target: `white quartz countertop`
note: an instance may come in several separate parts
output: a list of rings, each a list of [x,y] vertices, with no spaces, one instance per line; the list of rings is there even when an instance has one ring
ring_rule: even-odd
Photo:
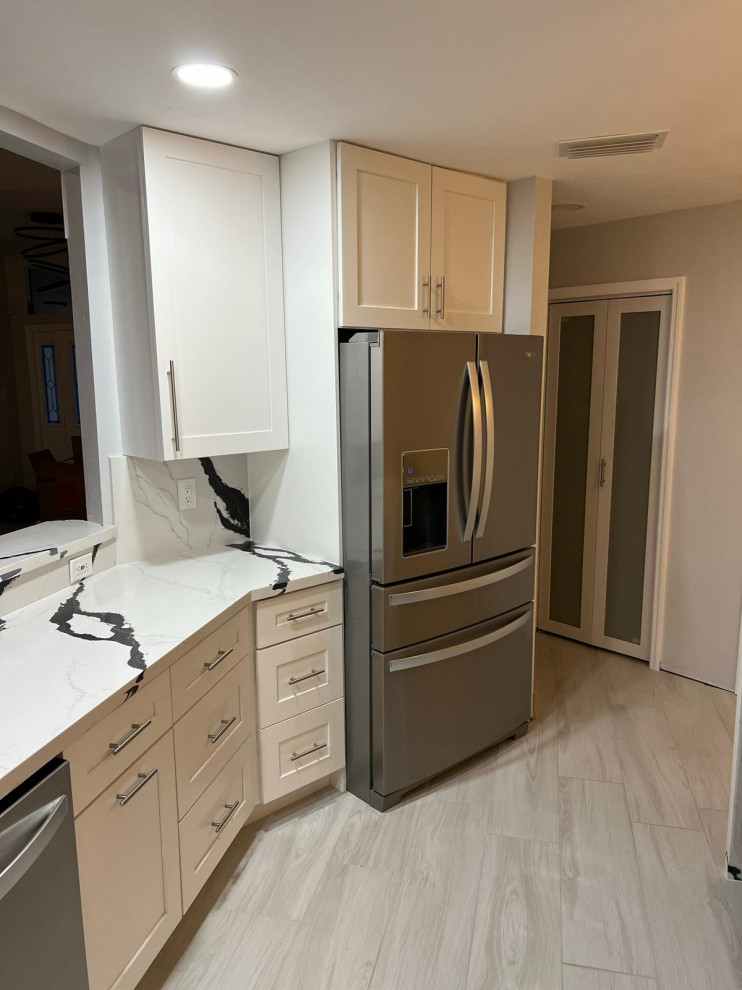
[[[0,619],[0,798],[120,702],[127,692],[168,665],[184,642],[222,617],[253,601],[337,579],[342,570],[336,565],[306,558],[291,551],[264,547],[248,541],[205,553],[186,553],[112,568]]]

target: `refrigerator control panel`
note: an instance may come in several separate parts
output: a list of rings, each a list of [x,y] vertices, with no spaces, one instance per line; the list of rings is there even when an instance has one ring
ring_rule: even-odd
[[[449,453],[447,449],[434,449],[430,450],[403,452],[403,487],[407,488],[422,485],[441,483],[448,483],[448,457]]]

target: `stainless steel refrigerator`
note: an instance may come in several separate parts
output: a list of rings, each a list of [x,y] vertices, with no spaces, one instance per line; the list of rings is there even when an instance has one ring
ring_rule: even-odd
[[[531,712],[533,602],[542,349],[542,337],[468,333],[340,330],[340,387],[343,535],[346,576],[345,655],[347,788],[379,810],[392,806],[412,787],[527,727]]]

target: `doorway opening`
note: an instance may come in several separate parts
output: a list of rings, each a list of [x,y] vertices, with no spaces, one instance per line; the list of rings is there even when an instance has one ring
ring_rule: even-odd
[[[82,450],[75,336],[67,244],[64,227],[61,173],[56,169],[0,148],[0,421],[0,536],[44,521],[87,518]]]
[[[672,413],[678,285],[645,286],[638,282],[632,287],[588,287],[583,296],[560,289],[569,301],[552,301],[550,308],[546,389],[538,628],[650,662],[652,667],[659,668],[668,466],[672,449]]]

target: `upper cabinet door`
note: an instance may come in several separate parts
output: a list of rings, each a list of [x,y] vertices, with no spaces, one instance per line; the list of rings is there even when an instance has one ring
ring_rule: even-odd
[[[431,326],[439,329],[498,332],[502,330],[506,203],[506,182],[433,167],[432,208],[432,299]]]
[[[193,457],[275,449],[287,446],[286,378],[284,344],[279,167],[278,157],[146,128],[142,129],[142,168],[149,260],[154,347],[164,458]]]
[[[431,166],[417,162],[341,143],[338,147],[340,262],[340,292],[339,325],[347,327],[425,329],[429,326],[430,274],[430,222]]]

